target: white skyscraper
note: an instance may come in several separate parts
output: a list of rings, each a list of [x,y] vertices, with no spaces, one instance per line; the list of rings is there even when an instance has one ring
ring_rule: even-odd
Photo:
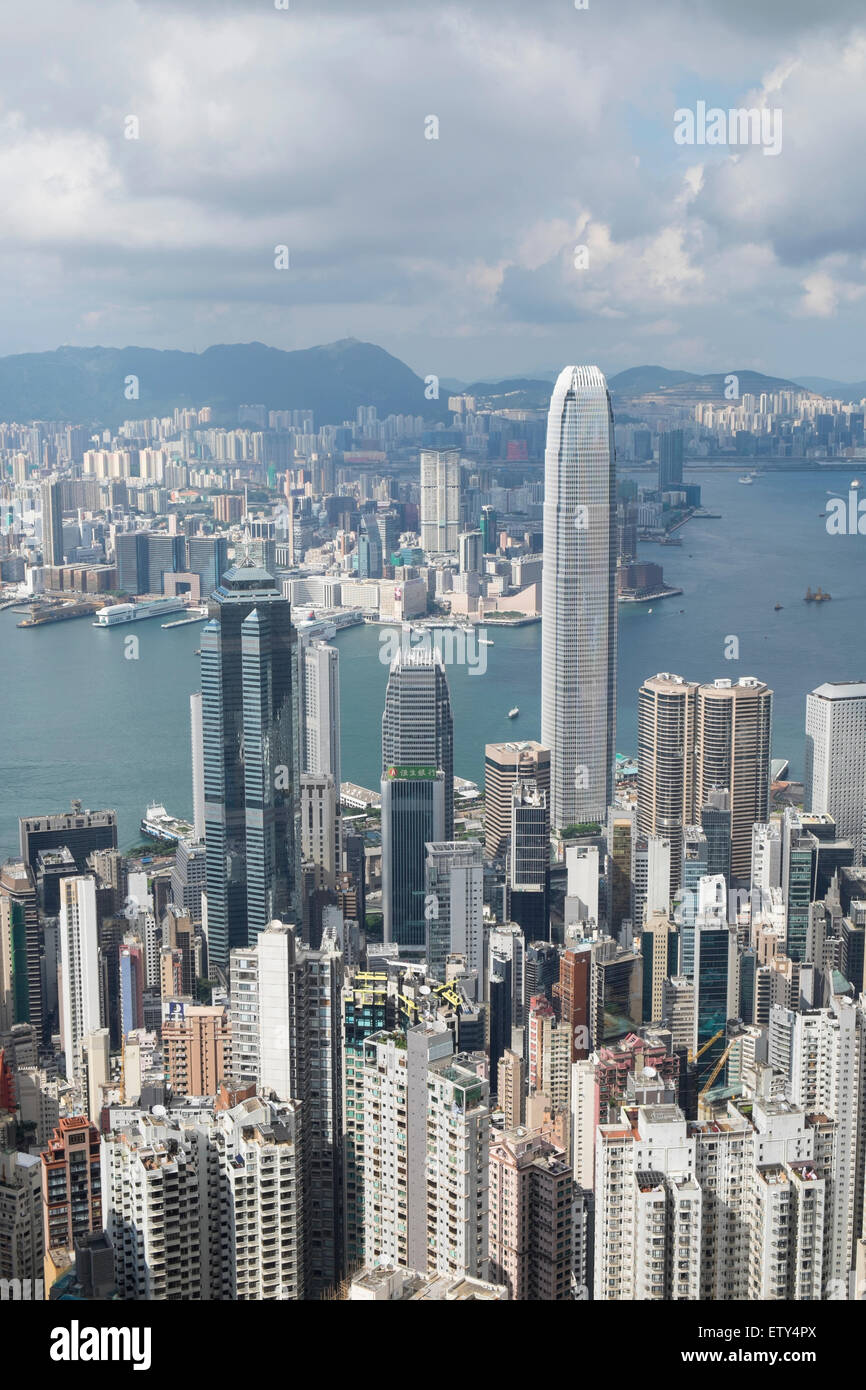
[[[82,1044],[85,1037],[101,1027],[99,982],[100,974],[98,950],[96,893],[95,878],[88,876],[73,876],[60,881],[60,945],[62,982],[61,1005],[61,1029],[67,1078],[83,1080]]]
[[[202,696],[199,691],[190,695],[191,738],[192,764],[194,841],[203,843],[205,836],[204,799],[204,772],[202,710]]]
[[[459,451],[453,450],[422,450],[420,457],[420,508],[421,544],[424,550],[431,553],[457,552],[460,503],[460,480]]]
[[[807,695],[806,718],[805,804],[813,812],[830,814],[835,818],[838,838],[850,838],[855,844],[855,863],[862,864],[864,844],[864,812],[866,808],[866,681],[847,683],[824,683]]]
[[[340,759],[339,651],[335,648],[319,641],[303,641],[300,655],[302,675],[300,689],[303,704],[301,748],[302,772],[314,774],[332,774],[339,795],[341,771]]]
[[[455,952],[465,956],[467,968],[483,975],[484,961],[483,879],[483,848],[480,841],[427,843],[426,848],[425,885],[425,918],[427,926],[426,946],[428,969],[435,979],[444,981],[446,956]]]
[[[614,434],[610,400],[603,374],[594,366],[568,366],[559,374],[550,403],[545,464],[541,722],[541,742],[551,750],[551,822],[554,829],[585,821],[603,822],[612,799],[616,711],[616,571],[617,553]]]

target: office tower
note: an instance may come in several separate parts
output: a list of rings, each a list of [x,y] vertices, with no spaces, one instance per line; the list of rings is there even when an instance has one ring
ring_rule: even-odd
[[[183,980],[183,963],[181,950],[166,946],[160,950],[160,996],[163,1002],[174,1001],[184,997]]]
[[[551,822],[556,830],[576,823],[603,822],[613,801],[616,707],[616,497],[613,419],[605,378],[596,367],[566,367],[556,382],[550,404],[545,461],[541,716],[541,742],[551,750]]]
[[[633,839],[635,832],[635,813],[633,807],[609,809],[607,827],[608,920],[609,931],[616,939],[620,939],[624,921],[630,921],[631,913]]]
[[[708,804],[711,788],[726,788],[730,795],[731,827],[731,877],[737,883],[750,883],[752,826],[756,822],[765,822],[768,817],[772,690],[754,677],[743,677],[736,681],[721,679],[699,686],[697,697],[697,728],[695,806],[702,807]]]
[[[444,780],[444,833],[427,839],[453,839],[454,794],[453,789],[453,723],[449,688],[441,652],[419,646],[396,654],[390,668],[382,724],[382,759],[383,773],[392,765],[410,766],[414,764],[442,772]]]
[[[694,965],[694,927],[698,909],[699,889],[700,880],[709,875],[708,861],[709,857],[707,838],[700,825],[686,825],[683,832],[682,873],[681,892],[676,910],[676,920],[680,928],[680,949],[679,972],[691,979]]]
[[[67,1079],[80,1080],[82,1076],[81,1046],[85,1035],[101,1027],[95,879],[83,875],[62,880],[59,930],[61,970],[61,1031]]]
[[[591,924],[597,927],[599,920],[599,847],[592,845],[570,845],[566,847],[567,879],[563,915],[565,929],[577,924]],[[591,929],[587,926],[582,929],[587,932]]]
[[[682,829],[694,820],[693,812],[695,729],[697,683],[688,682],[678,675],[663,673],[645,680],[638,693],[638,782],[637,825],[640,832],[671,838],[671,872],[669,896],[673,897],[680,887],[682,871]]]
[[[201,692],[195,692],[190,697],[191,752],[192,766],[193,816],[193,842],[204,843],[205,835],[204,759],[202,697]]]
[[[482,547],[483,555],[495,555],[498,550],[498,519],[495,507],[486,505],[481,508],[479,527],[482,537]]]
[[[559,1011],[562,1024],[568,1027],[571,1037],[571,1060],[574,1061],[585,1056],[590,1047],[591,1030],[590,1026],[591,950],[582,946],[577,949],[565,949],[559,959],[558,982],[553,985],[551,997],[559,997]]]
[[[525,937],[530,940],[548,940],[550,935],[549,894],[550,862],[550,822],[546,793],[531,781],[517,781],[512,788],[510,841],[508,853],[506,883],[506,917],[521,927]]]
[[[313,1297],[338,1284],[344,1268],[343,1241],[342,1039],[341,1033],[343,956],[331,939],[314,951],[300,944],[296,928],[274,921],[259,936],[257,945],[258,1085],[263,1093],[304,1103],[305,1165],[306,1286]]]
[[[864,841],[864,813],[866,809],[866,682],[834,683],[826,682],[806,696],[806,758],[804,784],[804,805],[813,812],[830,814],[834,817],[839,837],[851,839],[855,845],[855,864],[863,863]]]
[[[498,1104],[504,1115],[505,1130],[515,1129],[524,1123],[525,1107],[526,1072],[524,1060],[520,1055],[507,1048],[499,1059],[497,1091]]]
[[[679,429],[672,429],[659,434],[658,492],[681,490],[683,483],[683,431]]]
[[[117,813],[111,810],[97,811],[83,810],[79,801],[73,801],[70,812],[33,817],[19,818],[20,856],[35,874],[37,856],[40,850],[67,847],[74,859],[79,873],[87,872],[87,857],[98,849],[117,849]]]
[[[724,875],[727,884],[731,883],[731,834],[732,822],[730,794],[726,788],[712,787],[706,791],[706,801],[700,808],[700,824],[707,841],[707,873],[711,875]]]
[[[385,1263],[429,1273],[486,1279],[488,1262],[488,1147],[489,1119],[487,1083],[453,1054],[453,1037],[445,1025],[420,1024],[404,1033],[379,1032],[365,1039],[363,1047],[364,1123],[379,1127],[380,1143],[364,1145],[365,1214],[364,1249],[367,1264]]]
[[[120,1023],[122,1038],[135,1029],[144,1028],[144,1017],[143,1000],[144,978],[143,951],[141,945],[129,940],[119,947]]]
[[[757,919],[757,915],[770,900],[770,890],[781,888],[781,835],[780,826],[777,821],[755,823],[752,835],[752,860],[751,893],[753,919]]]
[[[146,567],[144,576],[147,594],[160,595],[164,592],[164,578],[166,574],[181,573],[185,571],[186,563],[185,545],[186,539],[183,535],[172,535],[146,531],[143,535],[143,541]]]
[[[65,558],[63,536],[63,486],[61,482],[53,478],[43,482],[41,486],[42,512],[42,545],[43,563],[48,566],[61,566]]]
[[[534,780],[539,790],[546,793],[549,807],[550,801],[550,751],[532,739],[518,742],[485,744],[485,853],[494,858],[504,853],[511,830],[512,793],[515,782],[519,780]]]
[[[666,836],[637,834],[633,840],[632,887],[632,904],[631,913],[633,934],[639,933],[647,916],[654,912],[668,913],[670,906],[670,891],[672,847],[670,838]]]
[[[542,996],[534,996],[530,1002],[527,1032],[527,1080],[530,1098],[535,1094],[541,1094],[555,1113],[562,1114],[570,1111],[570,1089],[572,1054],[572,1039],[569,1025],[558,1020],[555,1011],[549,1001]]]
[[[197,536],[189,537],[186,542],[186,570],[199,576],[201,598],[205,598],[220,584],[223,574],[228,570],[228,542],[226,536]]]
[[[141,531],[118,532],[115,534],[114,545],[115,564],[118,578],[118,589],[123,593],[130,595],[137,595],[147,591],[147,556],[145,538],[145,533]]]
[[[329,774],[333,777],[338,803],[341,782],[340,731],[339,650],[320,641],[303,640],[300,648],[301,674],[300,690],[301,710],[301,771],[313,774]]]
[[[231,1022],[225,1006],[187,1005],[183,1000],[168,1003],[168,1016],[162,1026],[162,1041],[166,1080],[173,1093],[179,1096],[213,1097],[230,1074],[231,1056]]]
[[[304,1297],[303,1145],[300,1105],[249,1097],[228,1109],[201,1108],[190,1115],[152,1114],[145,1111],[115,1112],[115,1124],[104,1140],[101,1165],[106,1231],[114,1246],[119,1297],[136,1300],[296,1301]]]
[[[74,1248],[76,1237],[103,1229],[100,1183],[100,1139],[98,1129],[83,1115],[61,1117],[45,1150],[41,1152],[43,1229],[46,1253],[56,1247]]]
[[[321,887],[333,889],[336,881],[337,863],[337,792],[332,775],[328,773],[302,773],[300,777],[300,799],[301,803],[300,828],[301,859],[304,864],[315,863],[321,870]]]
[[[296,658],[290,608],[270,574],[248,563],[234,564],[209,599],[210,620],[203,629],[201,641],[202,712],[204,765],[208,968],[227,969],[230,947],[252,943],[270,919],[288,914],[295,894],[297,869],[298,751],[293,722],[293,686]]]
[[[654,912],[648,916],[643,928],[640,945],[643,973],[642,978],[643,994],[642,1009],[644,1023],[661,1022],[665,1016],[664,1001],[664,982],[678,973],[679,936],[677,927],[666,914]]]
[[[421,546],[429,554],[456,553],[460,516],[460,474],[459,451],[455,449],[437,451],[422,449],[420,455],[420,512]]]
[[[177,843],[174,865],[171,876],[171,896],[173,904],[180,910],[189,915],[194,925],[200,927],[202,923],[202,895],[206,888],[206,848],[204,842],[194,843],[182,840]]]
[[[825,1276],[830,1282],[824,1297],[846,1299],[848,1272],[855,1267],[857,1242],[862,1230],[866,1120],[863,1085],[866,1078],[866,1017],[860,1004],[842,995],[831,994],[829,1008],[801,1012],[776,1005],[771,1009],[769,1031],[769,1062],[786,1080],[786,1094],[809,1114],[817,1133],[822,1119],[830,1121],[826,1170],[828,1189]]]
[[[571,1297],[574,1186],[571,1169],[562,1150],[539,1134],[508,1126],[492,1139],[490,1149],[489,1233],[490,1279],[507,1286],[509,1299],[525,1301],[569,1301]]]
[[[366,1135],[365,1126],[363,1070],[363,1046],[366,1038],[387,1028],[389,1011],[388,998],[388,976],[385,972],[354,971],[343,989],[343,1117],[345,1164],[344,1172],[345,1266],[350,1271],[365,1263],[364,1226],[367,1197],[364,1184]]]
[[[589,1028],[591,1049],[614,1042],[636,1030],[642,1022],[642,963],[640,955],[619,946],[609,938],[602,938],[591,943],[590,953]]]
[[[191,915],[173,903],[167,907],[162,919],[161,928],[162,946],[179,952],[181,960],[181,970],[182,988],[174,993],[190,997],[194,996],[196,980],[195,951],[195,935]]]
[[[554,986],[560,976],[559,952],[556,945],[548,941],[526,943],[523,958],[523,981],[520,1004],[522,1010],[528,1008],[529,999],[534,995],[541,994],[551,997]],[[516,1019],[517,1026],[522,1026],[522,1015]]]
[[[725,1047],[725,1031],[728,1020],[736,1016],[738,1001],[737,952],[736,932],[728,928],[726,893],[724,878],[704,878],[700,885],[700,897],[694,931],[694,972],[695,1004],[692,1052],[703,1052],[698,1065],[698,1080],[703,1083],[712,1072]]]
[[[399,946],[402,951],[422,956],[426,948],[425,885],[426,845],[446,840],[445,780],[442,772],[431,767],[418,765],[404,766],[391,764],[381,782],[382,870],[382,899],[384,940]]]
[[[27,1290],[33,1290],[37,1281],[42,1281],[44,1247],[42,1223],[41,1178],[41,1162],[37,1156],[9,1149],[0,1149],[0,1281],[20,1280],[21,1296],[27,1298]]]
[[[489,924],[486,932],[488,957],[487,968],[488,976],[496,973],[497,968],[502,973],[502,961],[506,964],[511,992],[511,1023],[515,1027],[522,1027],[525,1021],[525,1011],[529,996],[526,983],[526,939],[518,925],[512,922]],[[504,1037],[504,1046],[511,1046],[511,1036],[509,1031]],[[500,965],[495,964],[498,958]]]
[[[483,974],[484,965],[483,876],[483,849],[479,840],[432,842],[426,845],[425,878],[426,959],[428,971],[432,978],[445,982],[446,957],[455,953],[464,957],[467,969]]]
[[[481,573],[483,561],[483,539],[481,530],[474,530],[458,534],[458,567],[460,573]]]
[[[377,525],[371,523],[365,518],[363,528],[358,535],[357,546],[357,574],[359,579],[378,579],[383,577],[383,559],[381,538]]]
[[[0,976],[2,980],[2,997],[0,1001],[0,1014],[6,1019],[2,1031],[9,1031],[15,1023],[29,1023],[39,1043],[43,1041],[46,1011],[42,979],[42,939],[33,872],[24,860],[13,860],[0,866]]]

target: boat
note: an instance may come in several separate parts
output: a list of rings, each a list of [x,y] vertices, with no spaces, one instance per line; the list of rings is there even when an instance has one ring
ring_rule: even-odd
[[[479,644],[486,646],[493,646],[494,644],[493,640],[484,638],[479,638]]]
[[[508,718],[512,719],[518,716],[519,712],[519,707],[514,706],[508,713]]]
[[[783,607],[780,603],[777,602],[774,606],[774,611],[781,611]]]
[[[858,489],[862,486],[860,480],[855,478],[851,481],[849,485],[851,489]]]
[[[185,611],[186,606],[182,598],[174,597],[167,597],[162,599],[145,600],[135,603],[122,603],[109,605],[101,609],[93,625],[97,627],[106,627]]]
[[[145,814],[140,823],[140,830],[153,839],[173,844],[192,835],[193,826],[183,819],[171,816],[166,810],[165,806],[159,803],[153,803],[148,806]]]
[[[747,474],[738,478],[738,483],[745,485],[751,485],[754,481],[754,476]]]
[[[825,593],[820,587],[813,593],[809,586],[804,597],[804,601],[808,603],[813,602],[822,602],[829,601],[832,597],[829,593]]]

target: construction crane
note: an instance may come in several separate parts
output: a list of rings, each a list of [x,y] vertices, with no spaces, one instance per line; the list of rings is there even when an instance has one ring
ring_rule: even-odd
[[[725,1048],[711,1071],[707,1081],[699,1092],[698,1099],[702,1099],[713,1085],[720,1071],[735,1045],[742,1042],[743,1038],[742,1033],[731,1039]]]
[[[716,1042],[723,1036],[726,1028],[722,1027],[707,1041],[695,1052],[689,1048],[688,1057],[688,1061],[691,1063],[696,1061]]]

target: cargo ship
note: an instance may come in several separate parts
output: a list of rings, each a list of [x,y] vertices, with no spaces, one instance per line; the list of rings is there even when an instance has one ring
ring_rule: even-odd
[[[133,603],[113,604],[102,609],[93,625],[97,627],[105,627],[167,615],[176,612],[184,612],[186,605],[181,597],[167,597]]]

